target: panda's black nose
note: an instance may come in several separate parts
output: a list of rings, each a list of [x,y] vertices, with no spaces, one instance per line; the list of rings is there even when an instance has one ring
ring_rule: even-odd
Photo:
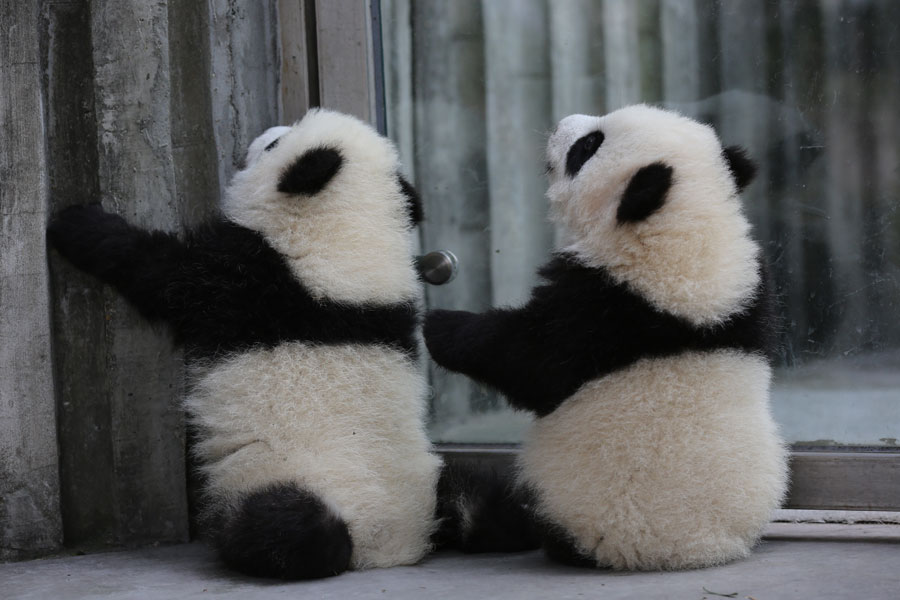
[[[601,146],[605,138],[603,132],[598,130],[585,135],[578,139],[569,149],[566,159],[566,173],[569,177],[573,177],[579,172],[582,167],[597,151]]]

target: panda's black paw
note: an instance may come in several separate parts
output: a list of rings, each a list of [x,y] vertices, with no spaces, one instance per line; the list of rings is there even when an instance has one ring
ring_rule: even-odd
[[[322,500],[314,494],[291,483],[281,483],[259,490],[245,497],[236,511],[226,520],[217,533],[216,540],[220,556],[228,567],[249,575],[290,580],[314,579],[338,575],[349,568],[353,545],[346,523],[326,506]]]
[[[101,258],[102,246],[118,233],[128,232],[129,226],[126,221],[118,215],[104,211],[99,203],[71,206],[59,212],[50,220],[47,230],[47,239],[51,246],[76,265],[88,271],[93,263]]]
[[[463,355],[466,351],[466,338],[464,329],[474,314],[466,311],[438,310],[431,310],[426,314],[423,331],[426,346],[435,362],[445,367],[452,369],[456,363],[455,357]]]

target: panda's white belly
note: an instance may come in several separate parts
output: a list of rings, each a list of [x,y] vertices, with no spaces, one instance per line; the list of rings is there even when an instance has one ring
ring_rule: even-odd
[[[669,358],[643,360],[618,372],[586,384],[551,414],[536,421],[519,458],[520,479],[538,491],[538,508],[542,515],[571,532],[582,552],[596,557],[598,564],[623,569],[679,569],[721,563],[747,554],[786,490],[786,453],[768,407],[771,370],[763,358],[734,351],[718,351],[710,353],[691,353]]]
[[[205,370],[197,370],[186,408],[200,435],[195,451],[204,465],[210,499],[225,506],[242,494],[274,482],[293,481],[317,494],[347,522],[354,545],[352,563],[355,568],[408,564],[419,560],[429,549],[429,538],[434,526],[435,490],[440,460],[431,453],[424,429],[425,382],[417,367],[400,352],[384,347],[368,345],[325,346],[290,342],[271,349],[239,353]]]

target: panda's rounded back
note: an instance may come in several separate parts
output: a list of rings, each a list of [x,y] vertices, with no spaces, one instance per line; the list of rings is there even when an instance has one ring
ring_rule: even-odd
[[[227,192],[223,207],[226,218],[258,233],[283,256],[292,272],[314,297],[353,304],[394,304],[418,299],[421,293],[412,258],[411,220],[407,201],[400,184],[398,155],[393,145],[368,125],[352,116],[322,109],[314,109],[270,143],[267,150],[251,152],[247,167],[236,174]],[[287,171],[307,153],[326,150],[339,155],[337,170],[320,188],[310,192],[292,193],[279,190],[279,183]]]
[[[352,542],[352,569],[415,563],[429,550],[434,523],[435,489],[440,461],[430,450],[424,424],[426,385],[414,347],[420,289],[412,257],[413,211],[399,175],[398,155],[392,144],[368,125],[349,115],[317,109],[289,128],[272,128],[251,144],[246,167],[235,175],[222,206],[227,222],[197,233],[193,242],[227,263],[223,268],[228,282],[239,287],[252,311],[252,320],[221,294],[210,305],[248,323],[233,342],[233,323],[224,324],[226,344],[215,336],[191,367],[191,388],[184,404],[198,435],[193,451],[203,466],[209,515],[229,518],[253,493],[286,484],[312,494],[345,524]]]
[[[751,228],[741,206],[736,183],[723,154],[723,148],[712,128],[677,114],[643,105],[624,108],[601,117],[574,115],[562,120],[548,142],[547,157],[550,168],[549,198],[552,218],[565,227],[573,244],[567,249],[589,266],[607,269],[616,280],[629,286],[659,308],[701,326],[718,323],[746,307],[759,283],[758,260],[759,248],[750,235]],[[636,171],[654,163],[672,168],[672,182],[662,207],[640,222],[622,223],[616,218],[620,200]],[[591,132],[602,132],[602,143],[575,174],[567,168],[567,158],[574,144]]]
[[[599,566],[642,570],[694,568],[723,563],[747,554],[784,496],[787,482],[786,453],[767,403],[771,369],[763,357],[734,350],[721,350],[639,361],[625,369],[585,384],[550,415],[536,420],[527,437],[518,460],[519,481],[533,490],[540,518],[566,530],[580,552],[594,558]]]

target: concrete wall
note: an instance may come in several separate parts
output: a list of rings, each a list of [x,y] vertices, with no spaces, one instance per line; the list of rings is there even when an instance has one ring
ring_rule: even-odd
[[[48,278],[45,260],[43,230],[49,203],[44,121],[39,26],[42,18],[34,2],[4,2],[0,7],[0,145],[0,560],[56,550],[62,541],[50,336]]]
[[[142,226],[177,232],[211,214],[251,139],[266,127],[300,117],[307,108],[304,1],[144,0],[43,1],[15,0],[0,4],[0,282],[0,560],[24,558],[67,548],[80,549],[186,540],[189,534],[184,418],[178,403],[183,384],[183,363],[165,330],[149,326],[111,290],[85,276],[45,249],[44,231],[48,215],[68,204],[97,202]],[[293,25],[280,30],[280,14]]]

